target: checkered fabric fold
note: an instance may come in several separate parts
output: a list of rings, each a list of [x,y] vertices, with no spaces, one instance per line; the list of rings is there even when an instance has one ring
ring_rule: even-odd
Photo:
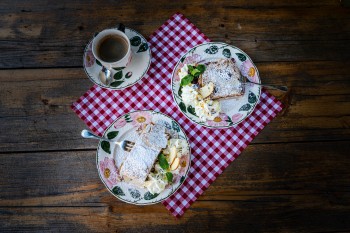
[[[181,113],[173,100],[170,87],[172,70],[179,58],[193,46],[210,40],[203,34],[186,18],[182,14],[176,13],[148,38],[152,54],[152,63],[148,72],[137,84],[120,91],[115,91],[101,88],[95,85],[72,105],[72,108],[85,123],[95,132],[101,135],[108,126],[119,116],[133,110],[155,110],[166,114],[172,117],[181,125],[188,137],[191,144],[192,156],[191,167],[187,178],[179,190],[162,203],[175,217],[180,217],[190,206],[243,150],[253,139],[276,115],[282,108],[281,103],[266,91],[262,91],[260,101],[251,115],[237,126],[227,129],[211,129],[203,127],[191,122]]]

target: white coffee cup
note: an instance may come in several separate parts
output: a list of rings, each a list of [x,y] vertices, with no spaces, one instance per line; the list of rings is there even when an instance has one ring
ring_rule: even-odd
[[[92,44],[92,52],[95,58],[104,66],[108,69],[120,67],[126,67],[130,61],[131,59],[131,46],[129,38],[127,37],[125,33],[120,30],[116,29],[106,29],[97,34],[94,38]],[[106,39],[109,39],[107,38],[120,38],[120,45],[123,49],[121,50],[123,50],[122,54],[118,54],[119,58],[115,57],[117,58],[114,60],[103,58],[101,52],[101,43],[103,44]],[[115,43],[119,42],[119,39],[114,41],[116,42]]]

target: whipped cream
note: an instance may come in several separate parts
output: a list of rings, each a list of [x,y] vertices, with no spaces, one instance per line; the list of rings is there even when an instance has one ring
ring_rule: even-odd
[[[198,94],[198,90],[195,85],[191,84],[190,85],[184,86],[182,89],[182,99],[184,103],[186,106],[190,105],[194,106],[195,105],[197,100],[201,97],[199,93]]]
[[[164,190],[167,183],[165,180],[164,174],[160,173],[156,174],[154,173],[150,173],[148,176],[148,181],[145,182],[145,185],[148,191],[153,194],[157,193],[161,193]]]
[[[218,116],[221,109],[220,107],[220,103],[217,101],[215,101],[208,99],[204,100],[202,100],[198,101],[195,105],[195,111],[197,115],[200,119],[201,121],[212,120],[217,116]]]
[[[186,106],[191,106],[195,108],[195,112],[196,114],[199,118],[201,122],[205,122],[207,120],[212,120],[217,116],[218,116],[221,109],[219,101],[217,101],[209,99],[203,99],[201,95],[199,94],[197,85],[191,84],[187,85],[182,88],[182,96],[181,96],[183,101]]]
[[[161,193],[165,188],[168,183],[167,177],[166,176],[166,172],[168,172],[168,170],[163,170],[159,164],[160,163],[156,163],[154,167],[154,171],[150,173],[149,173],[147,181],[144,182],[144,187],[146,187],[149,192],[153,194],[157,193]],[[161,151],[166,155],[167,159],[170,152],[170,148],[174,146],[176,149],[176,157],[177,157],[181,158],[189,149],[187,143],[187,141],[183,139],[170,139],[167,143],[167,147]],[[179,174],[180,168],[179,166],[177,169],[171,171],[172,174],[175,175]],[[170,166],[170,162],[168,160],[169,164]]]

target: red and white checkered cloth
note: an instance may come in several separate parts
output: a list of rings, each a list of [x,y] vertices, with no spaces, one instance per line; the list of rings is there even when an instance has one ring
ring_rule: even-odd
[[[72,105],[72,108],[85,123],[95,132],[101,134],[119,116],[133,110],[154,110],[162,112],[172,117],[179,123],[186,133],[191,143],[192,155],[191,167],[186,180],[177,192],[162,203],[174,216],[179,217],[183,215],[185,210],[203,193],[216,178],[242,151],[253,139],[276,115],[282,108],[281,103],[266,91],[262,91],[261,98],[254,111],[248,118],[235,127],[220,130],[206,128],[193,123],[180,112],[173,100],[170,87],[172,70],[179,58],[193,46],[210,40],[203,34],[186,18],[177,12],[156,31],[149,37],[149,42],[152,53],[152,59],[150,68],[146,76],[135,85],[120,91],[115,91],[101,88],[95,85]]]

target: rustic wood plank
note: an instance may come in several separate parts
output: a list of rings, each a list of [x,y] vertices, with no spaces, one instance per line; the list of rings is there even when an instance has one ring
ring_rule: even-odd
[[[1,150],[5,150],[9,151],[11,147],[18,151],[34,150],[53,149],[68,149],[83,148],[93,142],[84,141],[84,147],[78,146],[83,141],[79,137],[81,130],[87,126],[74,114],[70,107],[70,104],[93,85],[86,78],[84,71],[80,69],[67,70],[63,69],[54,70],[56,69],[38,70],[8,70],[3,72],[0,79],[2,82],[1,89],[0,116],[0,126],[1,132],[8,132],[0,136],[1,146]]]
[[[0,68],[51,67],[70,67],[82,66],[82,55],[84,46],[95,32],[114,25],[118,22],[123,22],[127,25],[138,30],[147,37],[175,12],[179,11],[183,13],[210,38],[216,41],[224,41],[242,48],[257,62],[272,61],[349,60],[350,56],[349,46],[350,30],[350,10],[332,2],[310,3],[295,3],[295,7],[290,7],[294,4],[291,0],[285,3],[259,2],[260,4],[239,2],[233,3],[225,1],[205,2],[199,1],[167,3],[166,8],[162,2],[147,1],[142,4],[138,2],[119,2],[115,5],[110,3],[92,2],[73,3],[63,1],[38,4],[29,2],[18,8],[14,1],[3,3],[0,36]],[[100,9],[94,13],[89,9]],[[154,14],[155,8],[159,10]]]
[[[329,0],[310,1],[300,0],[287,0],[283,1],[267,0],[255,0],[249,1],[241,0],[237,0],[232,2],[218,1],[211,4],[218,4],[222,3],[227,4],[233,7],[242,8],[282,8],[289,7],[287,8],[300,7],[308,7],[337,6],[341,5],[339,1]],[[56,9],[64,10],[61,8],[68,9],[81,9],[83,5],[83,7],[88,3],[75,1],[70,3],[68,0],[64,0],[59,2],[51,0],[44,2],[37,2],[34,6],[32,2],[27,1],[23,2],[18,0],[5,0],[0,2],[0,9],[4,12],[8,12],[9,10],[27,13],[35,10],[58,10]],[[179,3],[168,2],[168,7],[180,7],[184,8],[187,2],[183,1],[178,1]],[[194,0],[190,2],[195,6],[200,4],[207,3],[200,0]],[[117,4],[122,7],[128,5],[122,2]],[[162,5],[161,1],[160,3],[154,2],[157,7]],[[96,4],[97,1],[91,1],[90,4]],[[102,2],[102,6],[110,5]],[[21,3],[20,8],[18,5],[19,1]],[[149,4],[144,7],[151,7]],[[135,4],[132,0],[130,4]]]
[[[68,152],[0,154],[0,223],[3,231],[81,231],[154,232],[167,230],[177,232],[220,232],[235,228],[235,232],[247,231],[280,232],[307,232],[348,231],[350,227],[350,189],[348,185],[350,158],[346,155],[350,147],[349,142],[330,142],[326,143],[307,143],[259,145],[250,145],[238,159],[229,166],[225,171],[192,206],[180,220],[174,219],[161,204],[149,206],[133,206],[118,201],[105,190],[96,173],[94,151]]]
[[[0,131],[7,134],[0,134],[0,150],[5,151],[65,150],[94,148],[97,142],[81,139],[80,130],[86,127],[70,108],[71,103],[76,100],[92,85],[80,67],[70,69],[40,69],[18,70],[0,70],[0,79],[2,83],[0,87]],[[350,140],[350,104],[348,100],[350,93],[350,78],[347,68],[350,62],[288,62],[286,63],[257,63],[260,74],[265,83],[272,83],[286,85],[292,90],[288,93],[274,92],[284,103],[286,107],[283,113],[272,121],[252,143],[285,142],[289,141]],[[19,141],[18,134],[22,137]]]
[[[350,232],[350,177],[348,152],[350,148],[350,75],[348,71],[350,56],[350,8],[341,6],[341,1],[333,0],[306,1],[302,0],[200,1],[172,1],[164,3],[160,1],[87,1],[83,2],[63,0],[31,1],[5,0],[0,2],[0,133],[0,232],[235,232]],[[91,85],[81,68],[83,49],[93,33],[121,22],[139,31],[147,37],[175,12],[181,12],[212,40],[230,43],[242,49],[249,54],[256,63],[264,83],[287,85],[291,90],[287,93],[273,92],[286,106],[282,113],[268,125],[244,151],[191,207],[181,219],[175,220],[161,204],[140,207],[124,204],[108,193],[99,178],[96,170],[95,149],[97,142],[81,139],[78,132],[86,126],[70,109],[70,104],[85,92]]]
[[[268,198],[261,198],[260,200],[250,201],[198,201],[193,206],[182,218],[177,219],[166,214],[166,209],[160,205],[140,207],[115,205],[107,207],[96,207],[92,208],[76,207],[20,208],[1,208],[0,222],[2,226],[2,232],[99,232],[212,232],[249,232],[253,231],[260,232],[346,232],[350,230],[349,219],[349,211],[341,208],[335,209],[331,207],[317,205],[312,198],[301,201],[297,199],[290,203],[282,199],[274,203]]]
[[[251,201],[266,196],[280,198],[297,198],[293,196],[304,195],[317,199],[321,202],[330,202],[335,201],[350,211],[349,201],[350,189],[347,182],[350,178],[350,157],[347,156],[350,146],[348,141],[342,142],[321,142],[249,145],[241,156],[228,167],[200,198],[200,200],[224,200],[231,201],[242,200]],[[97,174],[96,165],[95,151],[69,151],[65,152],[39,152],[0,154],[0,206],[104,206],[109,203],[115,203],[119,202],[105,189]]]

